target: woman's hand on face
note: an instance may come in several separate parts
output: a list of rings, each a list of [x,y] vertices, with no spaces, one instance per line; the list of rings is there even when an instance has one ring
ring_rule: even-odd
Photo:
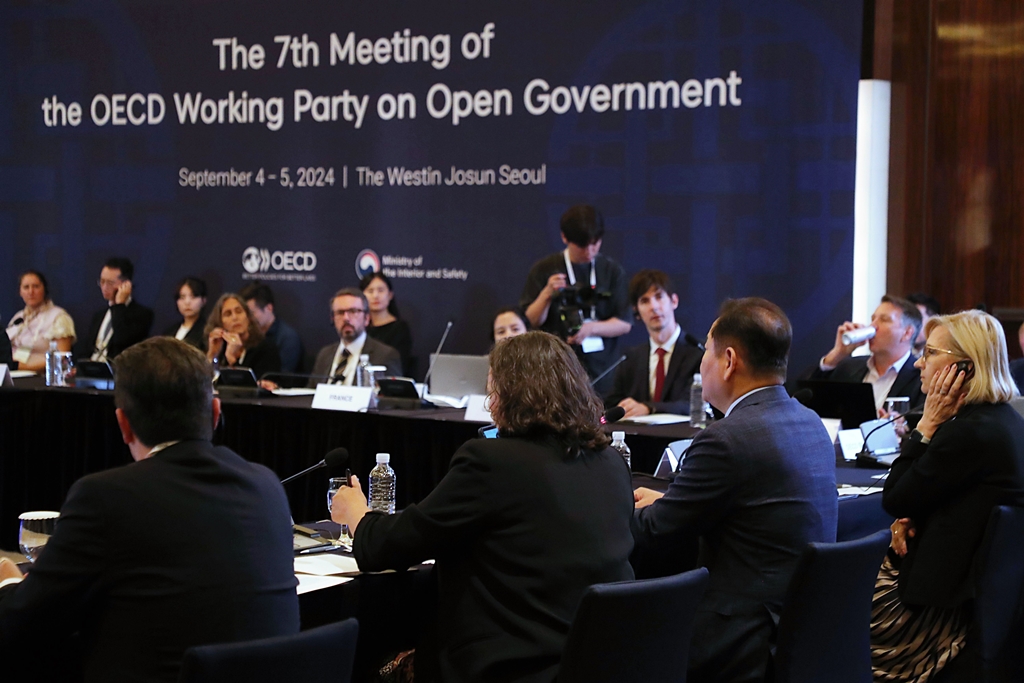
[[[901,518],[894,521],[890,528],[892,535],[891,546],[898,556],[902,557],[906,555],[908,550],[907,543],[908,539],[914,537],[916,533],[916,528],[913,522],[910,518]]]
[[[223,340],[224,330],[218,327],[211,331],[208,337],[208,350],[207,357],[211,360],[219,356],[224,344]]]
[[[949,365],[934,375],[928,388],[923,416],[917,428],[925,437],[930,439],[938,427],[956,415],[964,404],[966,397],[966,391],[963,386],[965,379],[965,373],[957,370],[955,365]]]

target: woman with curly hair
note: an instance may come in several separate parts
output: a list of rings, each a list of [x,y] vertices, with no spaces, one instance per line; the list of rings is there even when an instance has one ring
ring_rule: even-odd
[[[281,362],[277,348],[270,340],[266,339],[258,324],[246,304],[238,294],[225,293],[215,303],[205,327],[205,333],[208,339],[207,358],[212,362],[216,361],[222,367],[234,367],[238,366],[251,368],[258,379],[262,378],[265,374],[280,372]]]

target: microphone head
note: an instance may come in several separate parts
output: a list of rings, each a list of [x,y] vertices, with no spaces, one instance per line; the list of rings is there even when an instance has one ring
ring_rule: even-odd
[[[813,398],[813,390],[805,387],[798,390],[792,394],[792,397],[806,407]]]
[[[685,333],[684,340],[689,344],[703,351],[705,348],[704,343],[690,333]]]
[[[616,406],[611,408],[604,413],[601,420],[602,424],[610,424],[622,419],[625,415],[625,409],[620,406]]]
[[[347,449],[343,447],[339,447],[330,451],[326,454],[324,459],[325,465],[330,474],[342,472],[349,466],[350,456]]]

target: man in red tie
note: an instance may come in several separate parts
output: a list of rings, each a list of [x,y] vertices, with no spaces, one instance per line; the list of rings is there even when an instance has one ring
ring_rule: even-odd
[[[694,373],[698,372],[703,352],[685,341],[685,333],[675,319],[678,297],[670,278],[661,271],[649,269],[639,271],[632,279],[629,286],[630,300],[636,315],[645,325],[649,335],[649,342],[627,350],[626,359],[617,370],[612,391],[606,400],[607,407],[618,405],[625,409],[627,418],[657,413],[689,414],[689,395]]]

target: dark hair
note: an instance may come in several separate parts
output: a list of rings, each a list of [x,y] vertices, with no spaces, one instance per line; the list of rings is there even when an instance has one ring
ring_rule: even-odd
[[[492,317],[492,323],[490,327],[490,338],[493,343],[495,341],[494,332],[494,323],[499,316],[508,313],[514,314],[523,324],[527,332],[531,330],[531,325],[523,310],[519,307],[505,307],[498,310]]]
[[[116,406],[124,411],[134,433],[142,444],[152,446],[168,441],[192,439],[211,440],[213,430],[212,419],[213,377],[212,368],[201,351],[171,337],[154,337],[131,346],[112,360],[115,376],[114,401]]]
[[[265,309],[267,305],[275,303],[273,292],[269,286],[259,281],[255,281],[244,287],[239,293],[239,295],[245,303],[253,299],[260,310]]]
[[[120,270],[120,278],[123,280],[132,280],[134,273],[134,267],[131,260],[126,257],[111,257],[106,260],[104,267]]]
[[[376,278],[386,285],[388,291],[393,294],[394,290],[391,280],[382,272],[378,271],[369,273],[360,280],[359,289],[364,292]],[[389,313],[397,319],[400,318],[396,299],[393,295],[387,309]]]
[[[50,301],[50,294],[47,280],[43,273],[33,269],[28,269],[21,273],[18,278],[19,288],[24,277],[28,275],[33,275],[38,278],[43,287],[44,295],[44,301]]]
[[[761,376],[772,376],[785,380],[792,338],[792,328],[788,318],[781,308],[766,299],[755,297],[726,300],[721,306],[718,318],[712,327],[710,334],[715,343],[715,349],[718,355],[729,345],[739,350],[754,375]]]
[[[207,298],[207,286],[204,280],[196,277],[188,276],[180,280],[174,290],[174,300],[176,302],[180,295],[180,291],[184,286],[188,286],[194,297]]]
[[[911,338],[911,344],[920,333],[923,323],[923,319],[920,311],[914,303],[907,299],[900,297],[892,296],[887,294],[881,298],[881,303],[887,303],[896,307],[901,310],[903,320],[905,325],[913,326],[914,330],[914,334]]]
[[[631,304],[635,309],[638,304],[639,299],[643,296],[653,287],[660,289],[670,296],[676,294],[674,286],[671,280],[667,274],[659,270],[651,269],[643,269],[636,273],[631,280],[629,284],[629,296]]]
[[[916,305],[924,306],[929,316],[936,316],[942,314],[941,306],[937,300],[929,294],[923,293],[911,293],[905,299]]]
[[[333,307],[333,301],[337,298],[343,296],[348,296],[361,299],[364,310],[368,315],[369,307],[368,302],[366,297],[360,289],[350,287],[339,289],[332,297],[329,302],[329,307]]]
[[[581,247],[586,247],[602,239],[605,231],[604,220],[603,216],[599,210],[591,206],[582,204],[571,207],[561,216],[560,223],[561,232],[569,242]]]
[[[600,421],[603,411],[603,404],[591,386],[590,380],[573,350],[556,336],[540,331],[532,331],[497,344],[490,352],[491,390],[496,399],[492,408],[492,415],[503,435],[531,438],[555,436],[567,455],[576,456],[582,449],[601,450],[611,442],[601,429]]]
[[[247,335],[244,346],[248,349],[256,346],[266,338],[258,323],[247,306],[246,301],[241,295],[233,293],[224,293],[219,297],[209,315],[204,331],[204,334],[207,338],[214,329],[223,326],[222,315],[222,309],[225,302],[230,299],[238,301],[245,313],[248,322]]]

